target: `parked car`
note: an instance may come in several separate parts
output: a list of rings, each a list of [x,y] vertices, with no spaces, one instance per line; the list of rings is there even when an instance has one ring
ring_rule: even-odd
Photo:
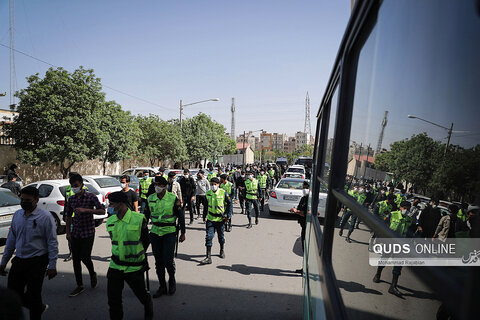
[[[47,180],[35,182],[28,185],[36,187],[39,191],[39,201],[37,206],[40,208],[51,212],[54,217],[57,229],[57,234],[61,234],[65,232],[65,220],[64,222],[63,217],[65,206],[65,202],[66,188],[69,184],[69,180],[65,179],[63,180]],[[89,193],[95,194],[101,203],[105,205],[105,200],[102,194],[90,183],[85,183]],[[108,217],[106,213],[102,215],[94,215],[95,223],[96,226],[100,226],[104,218]]]
[[[306,179],[306,170],[304,166],[302,165],[293,165],[289,167],[288,167],[286,171],[283,176],[283,178],[287,178],[287,175],[294,175],[291,177],[297,177],[297,175],[299,175],[301,176],[297,178]]]
[[[289,213],[290,208],[297,207],[303,194],[303,182],[309,180],[303,179],[282,178],[277,184],[274,189],[270,192],[269,205],[269,210],[271,215],[279,213]],[[325,187],[321,187],[319,198],[318,212],[318,216],[323,218],[325,215],[325,204],[327,196],[327,190]]]
[[[0,188],[0,239],[6,239],[10,228],[13,217],[13,215],[17,210],[21,209],[20,202],[20,198],[13,193],[8,189]]]
[[[127,175],[130,177],[130,181],[129,188],[133,189],[137,194],[138,195],[139,195],[140,179],[137,177],[133,175]],[[122,179],[120,178],[124,175],[111,175],[111,177],[113,177],[119,181]]]
[[[88,183],[91,184],[101,193],[104,198],[102,199],[106,206],[108,206],[108,195],[113,192],[122,190],[120,182],[116,179],[110,176],[94,175],[90,176],[83,176],[84,183]]]
[[[133,167],[135,168],[130,168],[122,172],[122,175],[132,175],[138,177],[142,177],[144,174],[144,172],[148,172],[150,177],[153,177],[159,171],[159,167]]]

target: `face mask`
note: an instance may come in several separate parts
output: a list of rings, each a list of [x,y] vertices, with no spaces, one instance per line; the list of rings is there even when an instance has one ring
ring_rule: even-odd
[[[246,177],[251,180],[254,178],[252,177],[254,176],[250,175]]]
[[[219,185],[212,185],[212,189],[215,193],[217,191],[219,187],[217,186]]]
[[[265,175],[264,174],[263,170],[262,172],[260,172],[261,175]]]
[[[407,211],[408,210],[405,209],[401,210],[402,215],[405,215]]]
[[[72,188],[72,190],[75,194],[79,194],[81,192],[81,188],[79,187],[75,188]]]
[[[189,174],[184,174],[185,179],[186,178],[189,178]]]
[[[147,175],[143,177],[143,179],[147,179],[148,177],[148,175]]]
[[[123,188],[124,190],[127,186],[127,184],[123,183],[121,185],[122,190]]]
[[[107,209],[107,213],[110,215],[114,215],[118,214],[118,210],[113,207],[108,207]]]
[[[155,186],[155,192],[158,193],[162,193],[165,189],[165,187]]]
[[[245,175],[241,175],[242,178],[245,178]]]
[[[202,180],[202,177],[199,175],[197,175],[197,180]]]
[[[309,189],[303,189],[303,195],[305,196],[309,194]]]
[[[32,202],[22,201],[21,200],[21,205],[22,209],[24,209],[26,211],[31,211],[33,208],[33,204]]]
[[[385,191],[383,190],[382,189],[381,194],[385,194]]]

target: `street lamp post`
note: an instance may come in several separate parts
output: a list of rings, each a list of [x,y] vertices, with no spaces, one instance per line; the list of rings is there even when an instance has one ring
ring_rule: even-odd
[[[408,118],[413,119],[417,119],[423,121],[441,128],[447,130],[448,134],[447,142],[445,147],[444,154],[445,156],[448,149],[450,143],[451,137],[453,130],[453,121],[451,124],[450,128],[445,127],[436,123],[430,121],[413,115],[408,115]]]
[[[187,104],[183,104],[183,102],[181,98],[180,101],[180,116],[179,114],[180,126],[182,130],[182,119],[183,109],[184,107],[196,104],[212,101],[218,101],[221,99],[217,98],[212,98],[214,99],[209,99],[195,102]]]

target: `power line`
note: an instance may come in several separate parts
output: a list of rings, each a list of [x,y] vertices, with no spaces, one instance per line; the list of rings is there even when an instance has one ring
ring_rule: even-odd
[[[130,97],[161,108],[167,110],[171,111],[175,111],[174,109],[166,107],[156,103],[150,101],[139,97],[128,93],[103,84],[102,86],[109,89],[122,94]],[[1,43],[0,42],[0,46],[2,46],[6,48],[14,51],[30,58],[55,68],[59,67],[46,61],[33,56],[29,54]]]

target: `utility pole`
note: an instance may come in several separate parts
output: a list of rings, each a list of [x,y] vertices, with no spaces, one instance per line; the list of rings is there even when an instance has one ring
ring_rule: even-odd
[[[444,152],[444,155],[446,155],[450,142],[452,133],[453,131],[453,123],[451,123],[451,125],[448,131],[448,136],[447,141]]]
[[[231,115],[231,137],[234,141],[235,139],[235,98],[232,97]]]
[[[244,130],[243,139],[243,166],[245,166],[245,160],[246,162],[245,156],[246,158],[245,153],[246,153],[245,146],[246,133]]]
[[[10,107],[15,106],[16,76],[15,78],[16,73],[15,68],[15,5],[14,0],[9,0],[9,25],[10,47]]]
[[[179,117],[180,125],[181,130],[183,128],[182,125],[182,118],[183,108],[182,99],[180,99],[180,113]]]
[[[307,92],[305,102],[305,117],[304,132],[310,135],[311,137],[311,133],[310,116],[310,101],[308,91]]]
[[[381,130],[378,141],[377,146],[376,152],[375,153],[377,154],[381,152],[382,142],[383,144],[384,131],[386,126],[388,122],[387,118],[388,116],[388,111],[385,111],[383,120],[382,121],[381,126]]]

